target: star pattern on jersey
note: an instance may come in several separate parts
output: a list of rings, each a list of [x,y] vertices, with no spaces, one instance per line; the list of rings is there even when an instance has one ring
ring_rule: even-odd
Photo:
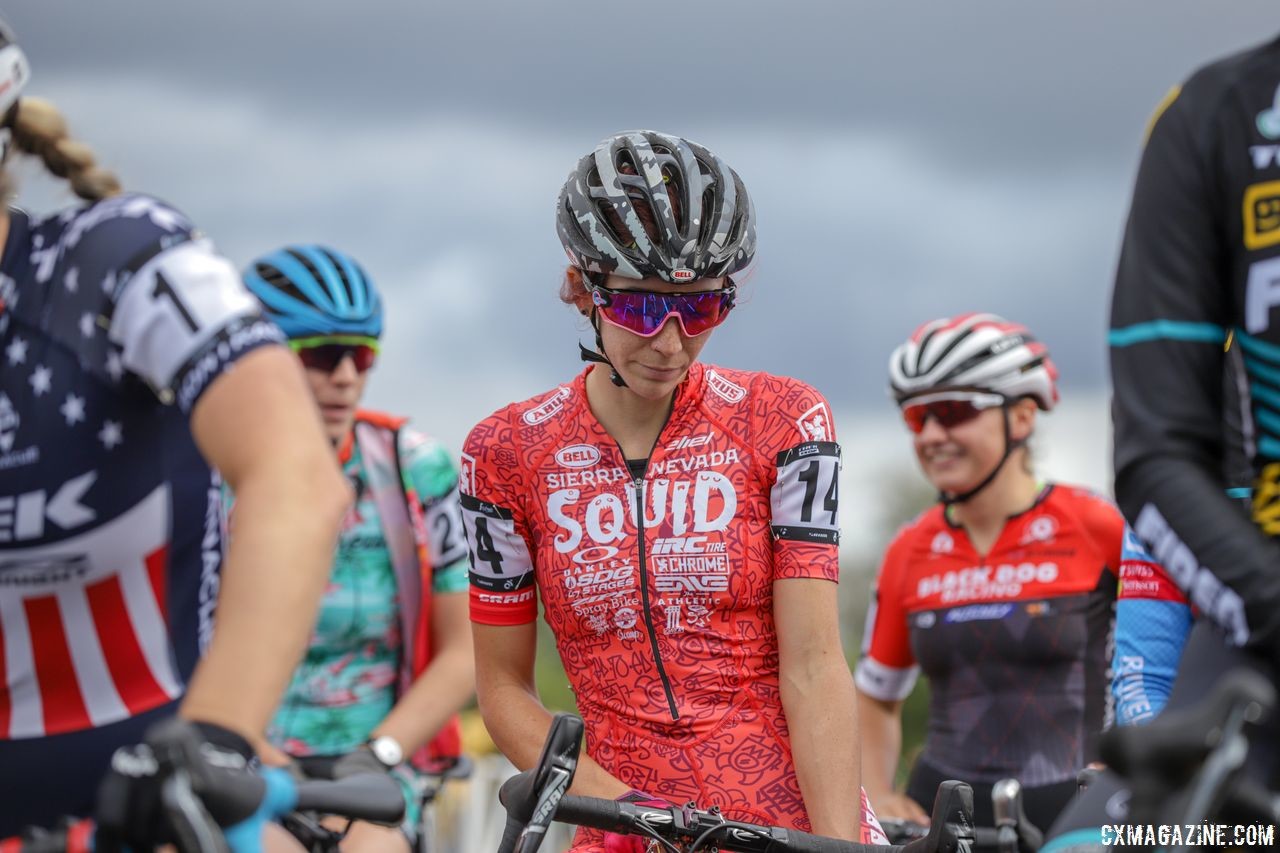
[[[120,423],[109,419],[104,422],[102,429],[98,432],[97,437],[106,449],[110,450],[122,443],[123,439],[122,427]]]
[[[22,338],[16,335],[5,350],[6,355],[10,366],[15,366],[25,363],[27,355],[28,346],[28,342]]]
[[[79,323],[79,329],[83,337],[88,338],[92,338],[96,330],[93,313],[85,312],[81,317]]]
[[[79,270],[75,266],[69,269],[64,277],[63,284],[67,291],[71,293],[77,293],[79,284],[78,282]]]
[[[29,381],[37,398],[50,391],[52,386],[52,369],[44,365],[36,365]]]
[[[85,399],[73,393],[68,393],[64,402],[59,410],[63,415],[66,420],[67,425],[70,426],[85,420]]]
[[[112,350],[107,355],[105,369],[114,382],[120,382],[124,374],[124,370],[121,358],[119,352]]]

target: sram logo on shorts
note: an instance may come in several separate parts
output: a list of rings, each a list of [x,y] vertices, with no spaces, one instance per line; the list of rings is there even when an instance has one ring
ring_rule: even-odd
[[[555,453],[555,459],[562,466],[572,468],[582,468],[589,467],[597,463],[601,457],[599,450],[594,446],[583,444],[577,444],[563,447]]]

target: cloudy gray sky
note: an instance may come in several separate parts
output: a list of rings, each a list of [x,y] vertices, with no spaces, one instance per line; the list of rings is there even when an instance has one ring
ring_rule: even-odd
[[[564,260],[553,230],[553,201],[568,168],[601,137],[619,130],[645,126],[688,136],[719,152],[743,177],[759,209],[760,259],[745,302],[704,351],[708,361],[799,376],[817,385],[845,417],[846,471],[890,455],[910,463],[894,432],[883,390],[887,353],[922,320],[965,310],[992,310],[1027,323],[1050,345],[1085,426],[1048,436],[1089,435],[1058,460],[1088,459],[1087,479],[1104,480],[1104,333],[1110,278],[1144,125],[1159,97],[1197,65],[1280,32],[1280,10],[1273,0],[1043,0],[845,0],[629,2],[474,0],[467,2],[243,0],[163,4],[138,0],[69,4],[16,0],[3,9],[33,65],[31,92],[51,98],[128,187],[159,195],[187,211],[237,264],[288,241],[325,241],[360,258],[382,286],[391,309],[386,354],[370,386],[370,402],[409,414],[456,449],[471,424],[501,404],[533,395],[576,373],[577,318],[554,297]],[[31,177],[22,198],[38,210],[71,200],[56,184]]]

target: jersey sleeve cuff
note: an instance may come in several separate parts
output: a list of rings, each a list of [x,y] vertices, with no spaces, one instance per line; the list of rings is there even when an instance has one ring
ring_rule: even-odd
[[[855,685],[865,694],[881,701],[902,701],[912,692],[920,670],[918,666],[899,668],[890,667],[869,657],[862,657],[855,670]]]

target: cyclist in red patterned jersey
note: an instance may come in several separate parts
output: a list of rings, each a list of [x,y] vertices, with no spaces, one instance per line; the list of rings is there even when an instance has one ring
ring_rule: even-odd
[[[991,826],[991,784],[1008,776],[1021,781],[1029,819],[1043,830],[1075,791],[1077,772],[1092,759],[1106,713],[1108,649],[1124,525],[1115,506],[1084,489],[1041,482],[1031,470],[1027,445],[1039,410],[1050,411],[1057,402],[1056,371],[1045,348],[1024,327],[990,314],[970,314],[924,323],[890,359],[891,387],[910,432],[922,472],[939,493],[940,502],[901,530],[887,551],[878,578],[857,673],[867,787],[880,814],[926,822],[938,782],[954,777],[974,785],[976,822]],[[901,708],[921,668],[930,677],[931,701],[926,745],[912,772],[905,795],[892,792],[901,739]]]
[[[115,177],[96,167],[90,150],[68,137],[64,119],[50,104],[19,95],[28,78],[25,58],[6,29],[0,25],[0,145],[35,156],[87,203],[41,218],[15,208],[0,211],[0,695],[0,836],[93,811],[97,787],[117,748],[138,742],[152,724],[176,713],[196,721],[206,748],[241,766],[266,745],[263,731],[304,645],[325,581],[339,522],[350,495],[330,451],[298,365],[229,264],[180,212],[148,196],[122,193]],[[108,782],[117,816],[154,840],[162,839],[154,761],[135,761]],[[224,560],[220,487],[223,477],[242,496],[244,521]]]
[[[537,397],[505,407],[476,426],[466,441],[461,473],[463,516],[472,558],[471,589],[480,707],[497,744],[519,768],[533,765],[551,720],[538,698],[532,673],[539,597],[586,724],[586,753],[575,780],[575,792],[603,797],[660,798],[722,808],[728,816],[804,829],[851,840],[882,837],[860,791],[854,692],[841,651],[836,609],[838,447],[828,404],[813,388],[793,379],[700,364],[698,353],[735,304],[735,275],[753,259],[755,240],[752,204],[738,175],[713,153],[683,138],[640,130],[606,138],[573,169],[558,199],[558,233],[571,261],[560,296],[590,320],[596,334],[596,351],[581,350],[591,365],[572,381]],[[631,850],[636,841],[582,829],[574,851]]]

